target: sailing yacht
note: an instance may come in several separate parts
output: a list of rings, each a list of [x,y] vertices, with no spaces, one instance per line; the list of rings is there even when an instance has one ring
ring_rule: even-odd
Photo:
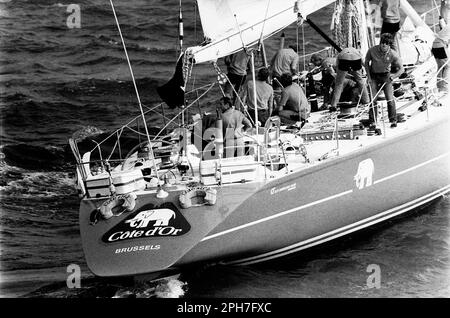
[[[186,111],[198,103],[219,81],[193,91],[194,101],[188,105],[185,98],[192,69],[201,64],[212,64],[211,70],[221,79],[226,79],[215,61],[244,49],[251,55],[253,80],[255,75],[255,47],[293,23],[309,23],[308,15],[335,2],[333,21],[341,30],[335,44],[341,47],[355,47],[364,54],[376,41],[377,30],[368,14],[369,1],[291,0],[197,0],[205,41],[197,46],[186,48],[179,57],[173,78],[158,90],[168,106],[181,109],[178,119],[172,119],[157,133],[150,135],[145,118],[146,113],[141,106],[141,116],[131,120],[87,151],[80,151],[83,141],[72,137],[69,142],[77,160],[77,183],[81,199],[79,217],[80,230],[84,252],[90,270],[97,276],[133,276],[146,274],[159,275],[197,263],[251,264],[278,258],[327,242],[403,214],[442,196],[450,190],[450,132],[448,95],[440,93],[436,87],[438,70],[430,49],[436,32],[405,0],[401,0],[401,8],[406,17],[405,28],[399,46],[408,75],[399,82],[402,94],[396,98],[397,109],[407,119],[395,129],[387,129],[386,101],[379,97],[379,134],[371,134],[363,124],[371,105],[358,105],[350,112],[343,108],[335,112],[323,111],[312,113],[305,126],[283,125],[277,116],[258,124],[245,134],[246,155],[238,157],[224,157],[224,145],[220,121],[210,130],[200,126],[205,123],[201,118],[189,124],[186,119]],[[119,141],[126,130],[139,133],[139,143],[125,154],[121,150],[126,142]],[[139,122],[146,132],[140,133],[133,128]],[[113,140],[111,152],[105,151],[106,143]],[[175,128],[169,130],[169,124],[177,124]]]

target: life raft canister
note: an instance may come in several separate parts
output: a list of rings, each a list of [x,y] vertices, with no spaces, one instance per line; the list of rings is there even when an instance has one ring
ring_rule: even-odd
[[[114,195],[110,198],[104,202],[102,204],[98,209],[98,210],[104,219],[108,219],[113,216],[117,216],[121,214],[126,211],[130,212],[135,208],[136,204],[137,195],[134,193],[128,193],[126,194]],[[113,209],[117,207],[121,208],[119,212],[114,212]]]
[[[179,196],[179,202],[182,208],[186,209],[193,206],[212,205],[216,204],[217,195],[217,191],[209,187],[196,187],[182,192]]]

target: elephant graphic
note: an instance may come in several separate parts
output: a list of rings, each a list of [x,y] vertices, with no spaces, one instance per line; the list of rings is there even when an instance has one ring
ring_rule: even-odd
[[[168,226],[170,219],[175,218],[176,216],[174,211],[169,209],[155,209],[153,210],[146,210],[139,213],[133,218],[129,220],[125,221],[125,223],[129,223],[130,227],[137,228],[144,228],[148,226],[149,222],[155,221],[154,226]]]
[[[358,168],[356,175],[354,177],[355,182],[358,189],[362,189],[365,187],[371,186],[373,182],[374,165],[373,160],[369,158],[360,162]]]

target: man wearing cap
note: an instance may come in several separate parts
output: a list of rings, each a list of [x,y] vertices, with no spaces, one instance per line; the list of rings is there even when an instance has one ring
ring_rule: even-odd
[[[337,56],[337,72],[334,89],[333,96],[331,100],[331,107],[336,108],[341,96],[343,90],[350,80],[353,80],[358,88],[361,95],[360,100],[362,104],[368,104],[370,100],[368,95],[366,82],[363,77],[362,66],[362,57],[359,51],[353,47],[349,47],[342,50]],[[350,74],[351,79],[347,78]]]
[[[380,44],[372,47],[367,52],[365,60],[365,65],[366,71],[369,77],[372,97],[376,96],[382,86],[387,102],[389,120],[391,124],[391,128],[397,127],[397,118],[395,101],[393,91],[393,87],[392,83],[393,79],[399,77],[404,71],[403,65],[399,55],[396,51],[391,49],[391,47],[393,40],[392,35],[388,33],[385,33],[380,35]],[[369,112],[369,120],[372,125],[376,124],[377,110],[376,97],[373,103],[373,108]],[[391,73],[391,69],[396,69],[396,73]]]

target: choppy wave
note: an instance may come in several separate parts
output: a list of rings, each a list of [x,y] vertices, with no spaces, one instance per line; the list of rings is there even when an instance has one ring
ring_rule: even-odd
[[[72,151],[67,142],[59,146],[50,145],[46,146],[23,143],[3,145],[0,154],[3,167],[12,167],[42,172],[49,171],[74,171],[76,161]],[[65,136],[67,139],[76,135],[78,144],[77,146],[81,154],[94,149],[102,140],[101,151],[104,155],[114,152],[113,158],[118,155],[117,151],[115,134],[110,131],[105,131],[93,126],[79,126],[79,130],[73,130],[71,136]],[[130,130],[124,130],[121,134],[121,146],[122,158],[140,142],[139,137],[134,133],[138,129],[134,124]],[[0,173],[4,172],[6,177],[11,173],[12,179],[20,177],[15,171],[6,169],[0,170]],[[149,127],[149,133],[154,135],[159,132],[160,127]],[[96,151],[91,156],[92,160],[99,159],[100,154]],[[95,135],[82,133],[87,130],[90,132],[95,132]],[[64,134],[68,134],[67,130]],[[7,182],[7,177],[4,182]]]
[[[134,88],[131,80],[101,79],[92,78],[80,81],[63,83],[56,86],[56,92],[62,96],[74,98],[77,97],[80,99],[88,96],[91,97],[99,96],[103,99],[98,101],[103,101],[113,100],[117,97],[123,96],[134,98]],[[136,84],[141,92],[142,98],[150,98],[157,99],[156,91],[156,87],[162,83],[152,78],[142,78],[136,80]]]
[[[31,170],[50,171],[68,169],[75,164],[75,160],[71,156],[67,148],[51,146],[44,147],[25,144],[19,144],[15,145],[5,145],[2,150],[4,156],[4,160],[8,165]]]
[[[0,190],[3,195],[12,196],[16,199],[27,198],[32,197],[36,199],[40,197],[47,198],[76,194],[74,178],[70,177],[69,173],[57,172],[30,172],[26,170],[14,167],[3,167],[0,171],[2,178],[0,185]]]
[[[14,35],[9,39],[3,39],[2,44],[2,52],[5,53],[15,54],[23,52],[35,54],[49,52],[53,53],[59,49],[60,45],[41,39],[37,39],[32,37],[18,36]]]
[[[53,276],[59,277],[60,282],[50,283],[31,292],[20,295],[26,298],[53,298],[57,297],[72,298],[180,298],[184,297],[187,289],[187,284],[175,277],[171,277],[154,281],[145,281],[135,282],[131,280],[123,279],[116,279],[104,280],[89,276],[85,277],[81,279],[79,288],[68,288],[65,279],[63,270],[54,269],[55,273]],[[41,275],[40,271],[31,272],[27,271],[21,276],[27,276],[30,280]],[[13,277],[7,276],[7,281],[15,279]],[[19,276],[16,280],[20,281]],[[49,276],[47,279],[52,280]]]

